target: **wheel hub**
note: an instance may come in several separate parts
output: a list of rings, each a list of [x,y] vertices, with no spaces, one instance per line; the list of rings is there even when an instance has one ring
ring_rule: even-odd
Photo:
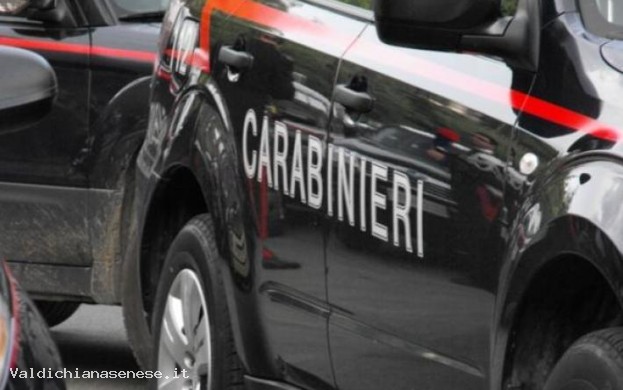
[[[158,389],[173,389],[198,390],[211,389],[210,374],[212,353],[208,312],[205,296],[198,275],[192,270],[184,269],[176,277],[170,287],[161,323],[158,360],[158,370],[162,372],[163,378],[158,380]]]

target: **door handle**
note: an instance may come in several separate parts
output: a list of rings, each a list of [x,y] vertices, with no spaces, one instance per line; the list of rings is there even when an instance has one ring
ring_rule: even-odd
[[[252,55],[244,51],[239,51],[234,49],[230,46],[222,46],[219,52],[218,59],[221,62],[238,70],[245,70],[250,68],[253,64],[254,59]]]
[[[356,91],[343,84],[340,84],[335,87],[333,95],[335,101],[343,105],[348,109],[361,113],[366,113],[371,111],[374,105],[374,100],[368,93]]]

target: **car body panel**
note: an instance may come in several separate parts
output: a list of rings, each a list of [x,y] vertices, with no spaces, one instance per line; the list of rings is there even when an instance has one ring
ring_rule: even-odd
[[[303,166],[298,166],[301,182],[292,178],[298,162],[314,159],[317,166],[322,164],[326,131],[331,115],[334,74],[338,71],[339,58],[365,27],[364,23],[324,9],[313,4],[282,1],[245,2],[230,18],[226,29],[213,29],[210,37],[213,47],[227,45],[250,54],[254,58],[253,66],[236,76],[235,71],[217,60],[212,72],[229,108],[236,151],[246,173],[247,199],[241,199],[240,207],[252,210],[256,250],[252,260],[259,317],[265,336],[273,372],[302,387],[331,387],[333,382],[326,331],[327,310],[322,209],[322,187],[317,188],[318,182],[304,180]],[[281,154],[280,170],[273,170],[274,153]],[[261,150],[268,150],[269,160],[262,159]],[[278,130],[273,127],[273,123],[282,123]],[[253,152],[258,156],[254,164]]]
[[[215,217],[217,223],[228,231],[223,237],[230,243],[224,249],[228,251],[239,245],[238,252],[242,257],[251,256],[233,264],[235,288],[243,288],[232,311],[238,325],[266,329],[264,338],[252,341],[245,334],[244,345],[253,344],[257,350],[255,355],[241,354],[242,359],[251,366],[281,376],[308,387],[320,383],[330,386],[333,381],[326,337],[326,316],[314,312],[298,310],[286,303],[300,297],[322,304],[325,299],[323,241],[323,233],[314,230],[319,223],[320,213],[307,213],[294,204],[286,218],[284,197],[253,180],[231,181],[232,173],[237,176],[241,168],[239,145],[243,136],[240,130],[246,112],[253,108],[256,121],[261,127],[264,115],[286,115],[291,127],[297,126],[324,138],[324,127],[328,122],[332,89],[331,75],[337,71],[339,57],[364,26],[360,21],[345,25],[347,39],[329,48],[327,53],[311,62],[294,77],[291,61],[306,63],[312,60],[313,51],[277,31],[269,31],[259,37],[251,27],[268,12],[283,12],[276,3],[257,4],[256,10],[241,8],[243,14],[237,14],[235,6],[230,5],[210,18],[210,48],[212,53],[224,45],[244,44],[254,57],[254,67],[240,78],[241,83],[232,82],[226,68],[214,61],[210,64],[216,83],[204,82],[202,89],[210,97],[208,101],[220,112],[226,112],[225,122],[215,127],[212,120],[186,131],[196,131],[192,155],[197,157],[188,161],[188,143],[184,134],[188,117],[186,104],[193,104],[185,97],[175,99],[177,93],[184,94],[184,80],[175,74],[175,68],[169,71],[170,79],[157,77],[152,102],[152,121],[170,124],[167,131],[150,135],[138,160],[142,172],[153,172],[163,177],[173,164],[195,166],[197,160],[204,161],[197,170],[198,179],[209,192],[210,204],[224,211]],[[291,237],[281,237],[280,233],[288,223],[303,230]],[[248,295],[247,279],[260,284],[260,296]],[[312,89],[293,86],[293,77],[314,79],[308,83]],[[285,311],[297,325],[293,332],[287,331],[288,326],[280,321]],[[161,112],[172,112],[167,107],[177,107],[179,118],[155,118]],[[285,283],[291,274],[302,275],[301,283],[293,287]],[[303,267],[297,260],[301,245],[305,247],[307,262]],[[312,7],[317,18],[334,17],[331,13]],[[241,100],[236,97],[257,91],[253,99]],[[177,23],[188,17],[194,17],[190,6],[187,15],[177,16]],[[305,354],[298,344],[299,340],[308,340]],[[317,102],[315,111],[308,111],[314,106],[307,103],[313,98]],[[259,245],[258,236],[267,238],[265,246]],[[261,89],[269,86],[273,89],[266,96]],[[260,311],[247,309],[258,305],[267,309]],[[270,359],[257,359],[268,353],[275,357]],[[188,83],[206,78],[193,79],[192,71]],[[294,143],[294,130],[287,130],[292,132],[290,145]],[[313,353],[314,359],[308,359],[306,353]],[[161,161],[153,160],[149,156],[158,156]],[[300,197],[288,203],[300,203]],[[180,156],[176,145],[182,145]],[[274,352],[265,349],[270,345]]]
[[[586,33],[572,1],[561,0],[544,4],[540,67],[536,73],[513,68],[497,58],[468,54],[438,53],[392,48],[378,41],[373,23],[362,13],[348,13],[330,1],[210,1],[202,3],[175,1],[163,34],[161,55],[173,48],[175,25],[186,17],[200,23],[198,42],[187,67],[171,67],[174,62],[162,57],[155,74],[149,133],[138,159],[139,245],[154,196],[176,170],[187,169],[198,183],[216,225],[236,348],[251,383],[258,387],[319,389],[338,388],[499,388],[502,384],[511,328],[530,280],[550,260],[572,253],[595,265],[621,299],[618,207],[620,174],[621,74],[602,58],[600,49],[608,40]],[[338,84],[372,98],[372,110],[358,112],[338,99]],[[220,64],[223,46],[252,55],[254,64],[246,70]]]
[[[71,298],[110,303],[118,302],[118,275],[123,249],[122,239],[128,223],[134,160],[147,129],[149,85],[157,46],[160,24],[152,21],[121,22],[110,15],[107,3],[94,7],[88,2],[83,4],[68,3],[78,25],[54,25],[13,17],[0,17],[0,44],[31,49],[42,55],[52,64],[59,79],[59,96],[50,115],[33,127],[2,135],[3,161],[0,178],[5,189],[0,205],[3,223],[2,243],[7,257],[13,264],[19,263],[20,273],[42,275],[36,268],[56,266],[61,274],[70,267],[83,268],[78,273],[92,275],[91,288],[85,292],[83,288],[75,289]],[[57,283],[38,283],[34,276],[24,281],[27,289],[36,291],[39,297],[45,294],[67,297],[67,289]]]
[[[87,28],[59,28],[46,32],[38,23],[4,22],[0,24],[0,43],[28,48],[28,43],[44,48],[66,47],[76,49],[69,53],[54,50],[40,51],[54,68],[58,80],[59,94],[51,113],[39,123],[26,129],[2,135],[0,145],[1,160],[0,177],[5,187],[0,205],[4,232],[2,245],[8,258],[23,261],[46,262],[55,257],[74,265],[84,265],[89,263],[87,224],[83,216],[87,209],[87,195],[85,191],[88,179],[86,174],[72,164],[80,154],[88,134],[88,120],[89,116],[88,89],[89,82],[88,57],[89,35]],[[32,245],[37,242],[45,243],[41,245]],[[27,254],[23,248],[30,248]]]
[[[600,53],[600,49],[609,40],[590,34],[584,29],[579,12],[570,11],[559,16],[543,29],[541,63],[532,94],[525,108],[526,113],[519,122],[510,159],[509,188],[506,201],[509,213],[509,239],[500,276],[500,289],[497,299],[494,361],[502,362],[508,352],[507,345],[510,330],[516,320],[516,309],[534,276],[550,261],[554,261],[562,254],[572,254],[587,260],[602,274],[616,296],[623,302],[620,284],[621,237],[618,201],[620,197],[619,185],[621,178],[621,140],[623,117],[623,106],[619,97],[623,81],[622,74],[606,62]],[[536,169],[528,175],[517,175],[527,154],[536,155]],[[498,386],[502,379],[498,362],[492,370],[492,386]]]
[[[495,299],[499,252],[503,242],[499,221],[505,189],[505,164],[520,108],[527,97],[527,87],[517,99],[509,92],[518,77],[531,81],[530,73],[511,69],[500,60],[467,54],[439,53],[391,47],[380,42],[372,25],[346,53],[337,79],[339,84],[352,83],[355,78],[365,80],[367,92],[376,100],[370,113],[363,113],[342,129],[336,124],[331,126],[332,141],[337,151],[355,155],[356,216],[332,218],[327,251],[329,303],[340,309],[331,316],[330,336],[338,386],[345,389],[372,389],[385,385],[390,387],[427,386],[434,388],[481,388],[486,381],[486,369],[489,363],[489,335]],[[379,204],[376,219],[366,197],[385,197]],[[400,218],[399,209],[408,201],[411,197],[407,220]],[[388,175],[381,179],[372,178],[373,165]]]

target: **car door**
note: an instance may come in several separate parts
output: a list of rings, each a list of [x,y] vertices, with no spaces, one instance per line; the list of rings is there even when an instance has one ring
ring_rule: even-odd
[[[391,47],[379,41],[372,21],[346,53],[337,78],[336,111],[344,114],[334,116],[329,141],[327,181],[334,185],[333,206],[329,205],[330,229],[327,242],[328,296],[333,311],[330,317],[329,336],[337,385],[342,389],[474,389],[487,387],[494,304],[496,296],[498,270],[501,263],[500,248],[505,236],[503,199],[505,189],[506,163],[515,123],[532,75],[512,69],[499,59],[468,54],[442,53]],[[511,94],[511,88],[522,88],[524,94]],[[350,99],[346,91],[358,93],[358,100]]]
[[[324,388],[333,386],[326,331],[327,318],[329,311],[326,300],[324,241],[322,222],[326,189],[322,176],[327,128],[331,114],[331,98],[339,59],[365,26],[362,21],[343,16],[335,7],[338,3],[321,7],[314,1],[270,0],[249,1],[243,3],[227,22],[227,28],[222,28],[220,20],[214,16],[211,22],[211,36],[213,44],[212,53],[220,53],[213,72],[228,105],[239,150],[240,159],[246,173],[250,201],[249,208],[255,210],[257,230],[262,246],[262,261],[255,266],[258,278],[254,291],[258,294],[262,323],[256,325],[265,331],[272,358],[267,362],[283,379],[306,388]]]
[[[0,244],[4,256],[13,261],[25,261],[42,264],[53,262],[77,266],[89,264],[90,260],[88,229],[85,222],[88,177],[76,164],[85,146],[88,134],[89,111],[88,102],[90,82],[89,73],[90,36],[89,31],[73,2],[59,1],[57,7],[66,7],[65,16],[59,21],[37,21],[20,17],[0,16],[0,44],[30,49],[44,56],[52,65],[58,79],[59,92],[51,112],[42,121],[15,131],[0,133]]]

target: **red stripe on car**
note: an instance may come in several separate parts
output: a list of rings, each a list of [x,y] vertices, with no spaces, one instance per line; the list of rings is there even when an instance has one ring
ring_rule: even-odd
[[[38,51],[44,51],[83,55],[91,55],[95,56],[119,59],[126,59],[141,62],[153,63],[157,55],[153,52],[140,51],[88,45],[82,44],[58,42],[5,37],[0,37],[0,45],[4,45]]]
[[[361,45],[356,45],[352,50],[363,48],[359,54],[386,62],[388,66],[399,66],[403,69],[423,77],[469,92],[496,103],[510,104],[514,109],[572,130],[590,134],[596,137],[610,141],[618,140],[621,130],[590,117],[536,97],[532,97],[520,91],[510,89],[434,63],[412,55],[391,53],[385,45],[378,43],[365,43]],[[209,0],[203,10],[200,41],[202,49],[209,50],[210,24],[212,12],[216,10],[230,14],[235,13],[235,17],[244,20],[280,30],[284,30],[296,36],[306,35],[310,39],[321,39],[328,45],[348,38],[339,31],[328,26],[316,23],[295,15],[249,0],[237,11],[240,4],[225,0]]]

